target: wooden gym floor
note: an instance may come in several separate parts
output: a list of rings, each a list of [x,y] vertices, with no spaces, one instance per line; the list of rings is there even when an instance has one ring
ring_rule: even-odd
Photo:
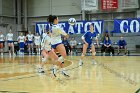
[[[41,74],[37,73],[36,65],[40,63],[40,56],[36,56],[12,57],[10,58],[6,56],[2,57],[0,57],[0,93],[139,93],[140,83],[140,56],[112,56],[114,57],[108,56],[97,56],[96,59],[98,63],[97,65],[92,65],[90,56],[85,57],[84,64],[85,65],[79,67],[78,64],[79,56],[69,56],[65,62],[65,67],[70,76],[69,78],[65,77],[58,71],[56,79],[51,73],[50,68],[51,64],[47,63],[45,66],[46,72],[45,74]]]

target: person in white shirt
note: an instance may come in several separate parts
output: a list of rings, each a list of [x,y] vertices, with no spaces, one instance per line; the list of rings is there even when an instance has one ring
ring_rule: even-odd
[[[40,50],[41,38],[37,32],[35,37],[34,35],[34,41],[36,48],[37,54],[40,54]]]
[[[43,67],[45,67],[43,66],[47,63],[45,62],[48,62],[49,57],[52,61],[51,62],[52,65],[53,63],[52,70],[53,68],[52,73],[56,78],[56,67],[57,69],[56,65],[60,67],[61,69],[61,61],[54,51],[51,47],[51,36],[49,32],[47,32],[47,34],[42,40],[41,44],[41,48],[42,52],[41,51],[42,57],[43,55],[42,61],[38,69],[39,74],[40,73],[44,73],[45,72]]]
[[[0,52],[2,57],[3,55],[4,42],[5,37],[4,36],[2,33],[2,31],[0,31]]]
[[[66,58],[67,57],[65,48],[63,44],[62,43],[61,35],[64,35],[67,39],[68,37],[67,33],[58,25],[58,23],[59,21],[57,16],[53,15],[49,15],[48,19],[48,23],[49,21],[51,28],[50,26],[51,38],[51,46],[54,50],[55,51],[59,52],[61,56],[61,57],[58,58],[61,60],[62,64],[62,74],[66,76],[70,76],[66,73],[66,71],[63,67],[64,62],[64,58]]]
[[[27,33],[26,39],[27,37],[28,49],[30,55],[32,53],[33,55],[33,40],[34,36],[31,32],[30,30],[28,35]]]
[[[47,33],[46,28],[42,34],[42,40],[47,34]]]
[[[25,35],[24,37],[22,32],[21,34],[20,32],[20,35],[17,39],[19,44],[20,50],[20,54],[22,55],[23,54],[24,56],[24,46],[26,39]]]
[[[14,50],[13,38],[13,34],[11,29],[10,28],[8,35],[7,33],[6,38],[8,45],[9,52],[9,56],[11,56],[11,50],[14,56],[15,55]]]
[[[71,50],[71,55],[72,55],[76,45],[77,45],[77,42],[73,36],[70,42]]]

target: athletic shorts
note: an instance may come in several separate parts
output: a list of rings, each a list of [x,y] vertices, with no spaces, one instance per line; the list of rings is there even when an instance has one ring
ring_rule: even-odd
[[[88,43],[88,48],[91,48],[93,43]],[[85,43],[84,42],[84,44],[85,44]]]
[[[32,41],[28,41],[28,44],[32,44],[34,42]]]
[[[20,48],[24,48],[24,42],[20,42],[19,44]]]
[[[0,43],[4,43],[4,41],[0,41]]]
[[[57,44],[52,45],[50,46],[54,49],[56,49],[57,46],[63,43],[59,43]]]
[[[35,42],[35,45],[40,45],[40,42]]]
[[[7,42],[9,43],[13,43],[13,41],[8,40]]]

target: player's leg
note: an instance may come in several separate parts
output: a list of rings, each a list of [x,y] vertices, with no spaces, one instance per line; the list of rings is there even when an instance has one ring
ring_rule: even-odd
[[[24,55],[24,42],[20,42],[20,54],[23,55]]]
[[[35,43],[37,55],[39,54],[38,47],[37,43],[36,45]]]
[[[29,41],[28,42],[28,51],[30,55],[31,53],[31,45]]]
[[[125,56],[127,53],[127,48],[128,47],[124,46]]]
[[[120,51],[121,47],[119,45],[118,47],[118,51],[117,55],[121,54],[120,53]]]
[[[14,50],[15,52],[14,47],[14,43],[13,42],[11,43],[12,53],[14,57],[15,55]]]
[[[82,66],[83,64],[83,60],[85,56],[88,46],[89,45],[83,44],[83,51],[81,55],[80,62],[79,60],[79,65]]]
[[[48,60],[48,56],[49,57],[46,50],[42,50],[41,55],[42,53],[43,59],[42,57],[42,62],[41,62],[39,67],[38,70],[39,73],[44,73],[45,71],[44,70],[44,66]]]
[[[6,42],[8,43],[8,48],[10,58],[11,56],[11,42],[10,41]]]
[[[97,62],[95,60],[96,50],[95,52],[95,47],[92,43],[91,47],[92,55],[92,64],[97,64]]]
[[[0,51],[2,57],[3,55],[3,42],[0,42]]]
[[[31,47],[32,54],[34,54],[34,50],[33,43],[31,40],[30,49]]]
[[[63,67],[64,63],[64,59],[67,57],[65,48],[63,44],[59,44],[56,48],[56,50],[60,53],[61,57],[59,57],[58,61],[62,63],[61,65],[62,69],[61,71],[64,76],[69,76],[66,72],[64,68]]]

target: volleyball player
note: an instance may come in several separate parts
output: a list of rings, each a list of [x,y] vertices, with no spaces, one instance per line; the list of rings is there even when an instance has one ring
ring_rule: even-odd
[[[27,37],[28,49],[30,55],[31,53],[34,54],[33,49],[33,40],[34,36],[31,32],[30,30],[28,35],[27,33],[26,39]]]
[[[51,28],[50,26],[51,38],[51,46],[54,50],[55,52],[59,52],[61,56],[60,58],[59,56],[59,59],[62,63],[62,67],[64,63],[64,58],[66,58],[67,57],[65,48],[63,44],[62,45],[61,35],[64,35],[67,39],[68,37],[68,36],[65,31],[61,29],[61,28],[58,24],[59,20],[57,16],[49,15],[48,19],[48,23],[49,21]],[[63,74],[64,74],[65,76],[66,72],[64,68],[63,67],[61,71],[62,73]]]
[[[7,44],[8,42],[9,55],[11,58],[11,52],[15,57],[14,49],[13,38],[13,34],[11,29],[10,29],[8,34],[6,36]]]
[[[0,31],[0,50],[1,56],[3,56],[3,52],[4,44],[4,38],[5,38],[3,34],[2,35],[2,31]]]
[[[36,48],[37,54],[40,54],[40,50],[41,38],[37,32],[35,37],[34,35],[34,41]]]
[[[83,46],[83,50],[80,61],[79,62],[80,67],[82,64],[83,66],[83,60],[87,50],[87,48],[90,48],[92,52],[92,64],[97,64],[95,60],[95,54],[96,56],[95,48],[94,44],[92,42],[93,38],[95,38],[97,43],[98,48],[99,47],[98,38],[96,36],[96,31],[95,33],[94,28],[92,24],[90,24],[90,30],[85,33],[82,37],[83,42],[84,42]]]
[[[44,66],[50,57],[52,60],[51,64],[52,63],[53,64],[52,69],[52,74],[56,77],[57,66],[60,66],[58,67],[62,68],[62,64],[61,60],[62,62],[61,58],[62,59],[60,55],[58,57],[52,48],[51,47],[51,41],[50,43],[51,40],[49,32],[47,32],[47,34],[43,39],[41,44],[42,52],[42,56],[44,57],[40,66],[38,70],[39,73],[44,73],[45,72],[43,66],[44,68]],[[70,76],[66,73],[67,72],[63,70],[61,71],[63,75],[68,77]]]
[[[22,34],[24,33],[20,33],[20,35],[17,40],[18,40],[19,45],[20,49],[20,55],[24,55],[24,46],[26,39],[26,37]]]

